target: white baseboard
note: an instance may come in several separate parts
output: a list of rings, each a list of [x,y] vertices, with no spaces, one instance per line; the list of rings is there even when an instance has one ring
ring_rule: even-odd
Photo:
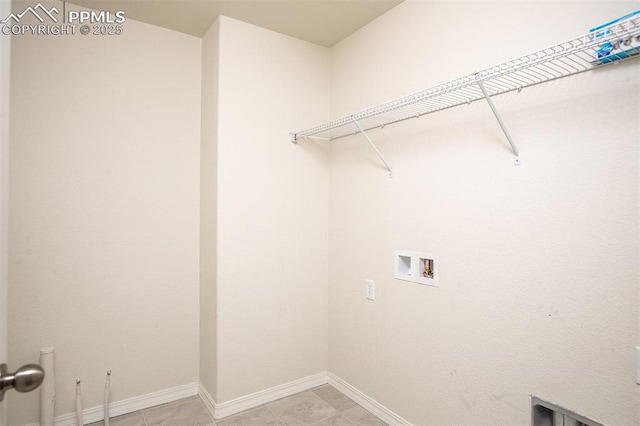
[[[214,412],[213,416],[215,420],[235,414],[251,408],[289,396],[327,383],[327,373],[323,372],[291,382],[273,387],[222,403],[213,403]],[[209,395],[210,402],[214,402]]]
[[[411,426],[411,423],[407,421],[332,373],[322,372],[314,375],[270,388],[222,403],[216,403],[201,383],[193,383],[175,387],[144,395],[112,403],[108,406],[110,417],[114,417],[192,396],[198,395],[209,413],[216,420],[301,392],[323,385],[328,383],[389,425],[400,426]],[[83,423],[87,424],[103,420],[105,408],[101,405],[83,410]],[[69,413],[55,418],[55,426],[76,426],[76,418],[75,413]],[[38,422],[27,426],[39,426]]]
[[[400,426],[411,426],[411,423],[407,421],[378,402],[368,396],[348,383],[332,373],[327,373],[328,384],[332,386],[350,398],[365,409],[389,425]]]
[[[258,392],[226,402],[218,404],[213,400],[204,387],[200,385],[199,395],[210,414],[216,420],[289,396],[328,383],[389,425],[400,426],[412,426],[412,424],[384,406],[332,373],[324,372],[295,381]]]
[[[199,396],[206,409],[213,419],[214,415],[215,417],[216,404],[215,402],[204,386],[201,384],[199,384],[198,396]]]
[[[109,404],[109,418],[125,414],[188,397],[198,395],[199,382],[185,385],[179,386],[140,396],[135,397],[120,401],[114,402]],[[101,405],[83,410],[83,423],[86,424],[96,422],[104,419],[104,405]],[[75,413],[69,413],[55,418],[55,426],[77,426]],[[28,426],[39,426],[38,422]]]

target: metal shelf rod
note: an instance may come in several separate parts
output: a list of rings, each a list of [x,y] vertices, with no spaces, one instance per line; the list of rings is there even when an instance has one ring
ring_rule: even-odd
[[[494,104],[486,90],[482,81],[478,81],[478,85],[482,92],[494,115],[507,139],[515,155],[515,165],[520,165],[519,151],[512,139]]]
[[[357,121],[357,120],[353,119],[353,122],[356,126],[360,132],[381,160],[389,171],[391,177],[393,176],[393,172],[391,167],[387,162],[366,133]]]

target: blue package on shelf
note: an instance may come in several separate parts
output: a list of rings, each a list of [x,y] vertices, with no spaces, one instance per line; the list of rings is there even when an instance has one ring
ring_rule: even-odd
[[[634,18],[640,18],[640,10],[639,10],[597,27],[590,30],[590,34],[593,34],[596,40],[604,39],[594,54],[595,63],[606,63],[636,55],[640,53],[640,36],[623,38],[621,39],[615,38],[611,29],[612,26],[619,22]]]

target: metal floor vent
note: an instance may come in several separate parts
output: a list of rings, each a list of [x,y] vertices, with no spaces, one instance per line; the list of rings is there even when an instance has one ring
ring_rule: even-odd
[[[541,399],[531,394],[531,426],[605,426],[602,424],[592,420],[572,411],[557,405]]]

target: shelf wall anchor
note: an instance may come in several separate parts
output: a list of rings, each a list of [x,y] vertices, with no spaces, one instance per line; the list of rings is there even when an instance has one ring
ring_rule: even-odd
[[[482,81],[478,80],[477,79],[477,83],[480,88],[482,92],[484,97],[489,105],[492,111],[508,141],[515,155],[515,159],[514,161],[515,165],[520,165],[519,151],[512,139],[495,106],[484,86]]]
[[[375,146],[367,134],[362,128],[358,122],[356,121],[358,120],[352,119],[353,123],[355,124],[359,131],[367,141],[372,148],[378,156],[388,170],[390,175],[388,176],[393,177],[393,172],[391,167],[390,166],[379,151]]]
[[[313,140],[330,141],[330,139],[328,138],[314,136],[308,135],[310,136],[303,136],[299,137],[294,133],[290,133],[291,141],[292,143],[297,144],[299,139]]]

